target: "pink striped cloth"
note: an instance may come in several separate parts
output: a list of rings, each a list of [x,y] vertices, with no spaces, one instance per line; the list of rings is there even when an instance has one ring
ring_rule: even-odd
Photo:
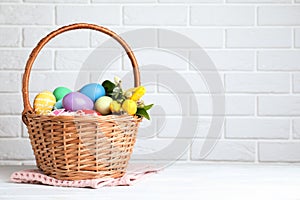
[[[37,169],[31,169],[18,171],[13,173],[10,178],[12,182],[18,183],[41,184],[54,186],[65,187],[75,187],[82,188],[84,187],[95,188],[95,189],[107,186],[130,186],[141,180],[146,177],[152,174],[157,173],[157,169],[151,169],[151,167],[143,167],[141,168],[136,168],[127,172],[123,177],[119,178],[105,178],[85,180],[77,180],[73,181],[63,180],[59,180],[46,175],[41,171]]]

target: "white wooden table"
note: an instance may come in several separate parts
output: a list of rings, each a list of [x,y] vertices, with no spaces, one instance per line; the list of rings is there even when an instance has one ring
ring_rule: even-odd
[[[0,167],[0,199],[30,199],[34,200],[49,199],[70,199],[74,200],[93,199],[101,200],[110,199],[136,199],[140,200],[149,199],[182,199],[180,200],[191,199],[203,200],[212,199],[237,199],[241,200],[250,199],[264,199],[279,199],[283,200],[294,199],[300,199],[300,166],[295,166],[285,165],[281,166],[263,165],[235,165],[183,164],[175,164],[145,179],[133,186],[127,187],[107,187],[98,189],[78,188],[65,188],[39,185],[21,184],[16,184],[9,181],[10,174],[16,170],[32,168],[31,166],[4,166]]]

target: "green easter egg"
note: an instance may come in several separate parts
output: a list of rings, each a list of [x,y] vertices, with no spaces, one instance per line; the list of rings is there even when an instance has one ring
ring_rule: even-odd
[[[54,96],[56,97],[56,101],[58,101],[62,99],[63,99],[64,96],[73,91],[71,91],[71,90],[65,87],[57,87],[53,92]]]

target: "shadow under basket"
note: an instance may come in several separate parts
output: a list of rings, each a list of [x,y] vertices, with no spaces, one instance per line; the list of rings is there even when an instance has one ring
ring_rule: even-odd
[[[87,115],[83,116],[61,116],[39,115],[36,114],[30,104],[28,92],[30,72],[33,64],[38,54],[48,41],[61,33],[71,30],[78,29],[92,29],[106,34],[110,36],[120,43],[125,50],[133,66],[134,84],[137,88],[140,84],[140,76],[136,59],[132,51],[125,41],[113,32],[103,27],[91,24],[79,23],[65,26],[52,32],[42,39],[34,49],[28,59],[23,77],[23,82],[22,89],[24,108],[22,115],[22,121],[26,124],[37,165],[45,174],[61,180],[79,180],[101,178],[118,178],[124,175],[135,143],[138,127],[141,119],[136,116],[124,115],[91,116]]]

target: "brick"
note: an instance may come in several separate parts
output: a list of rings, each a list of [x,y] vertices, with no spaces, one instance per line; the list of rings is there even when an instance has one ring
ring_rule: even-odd
[[[233,70],[242,71],[251,71],[254,69],[255,65],[255,52],[250,51],[246,51],[226,50],[227,51],[220,50],[192,50],[190,51],[190,55],[189,62],[191,63],[191,67],[189,68],[193,69],[196,67],[201,71],[229,71]]]
[[[300,119],[294,119],[292,122],[293,126],[292,125],[293,128],[293,132],[292,130],[293,134],[293,138],[299,139],[300,137]]]
[[[69,88],[74,91],[79,89],[86,84],[89,83],[89,77],[87,72],[34,72],[31,74],[30,83],[30,91],[33,92],[40,92],[44,90],[46,90],[53,91],[56,87],[61,86],[63,86]]]
[[[225,101],[225,105],[226,115],[252,115],[254,114],[255,104],[255,100],[253,96],[227,96]]]
[[[94,3],[156,3],[156,0],[91,0],[93,4]]]
[[[88,58],[89,54],[91,53],[90,50],[57,50],[55,56],[55,69],[58,70],[78,70],[83,69],[85,62]]]
[[[159,73],[158,76],[158,83],[161,85],[167,86],[168,88],[163,87],[159,87],[158,90],[161,93],[167,93],[171,91],[177,93],[185,93],[189,94],[194,93],[209,93],[209,91],[206,84],[206,80],[202,77],[203,75],[199,73],[199,74],[191,72],[189,73],[176,73],[172,72],[174,73]]]
[[[128,84],[128,81],[123,79],[125,78],[127,74],[131,74],[130,75],[132,79],[133,77],[133,73],[131,72],[120,71],[116,72],[117,71],[111,71],[99,70],[97,71],[90,71],[90,78],[92,82],[100,82],[106,80],[113,80],[114,76],[118,76],[122,81],[122,85],[124,88],[128,88],[124,86],[130,84],[128,85],[133,86],[133,79],[130,80]]]
[[[0,2],[11,2],[9,3],[16,2],[21,2],[21,0],[0,0]]]
[[[289,50],[283,51],[277,50],[273,50],[275,51],[259,51],[258,54],[258,69],[261,70],[278,70],[283,71],[296,70],[300,70],[300,51]]]
[[[0,96],[0,102],[8,102],[10,103],[2,104],[0,106],[0,113],[3,114],[20,114],[23,110],[22,98],[21,94],[9,94],[1,93]]]
[[[187,23],[187,7],[185,6],[169,6],[161,5],[159,6],[125,6],[123,11],[124,13],[124,17],[123,15],[125,25],[180,25],[186,25]]]
[[[213,50],[206,51],[206,52],[218,70],[225,71],[229,71],[233,70],[240,71],[251,71],[254,69],[255,63],[255,52],[251,51],[244,51],[238,50],[240,51],[232,50],[224,50],[226,51],[220,50],[215,51]],[[196,54],[195,57],[197,56]]]
[[[0,65],[0,69],[3,70],[25,70],[26,63],[28,59],[31,52],[27,50],[0,50],[0,61],[1,59]],[[52,57],[52,52],[46,50],[42,51],[41,51],[33,65],[33,70],[37,69],[42,70],[44,70],[51,69],[53,64]]]
[[[210,133],[209,135],[209,130],[211,126],[212,119],[209,117],[176,117],[167,116],[163,117],[156,117],[157,121],[157,133],[159,137],[164,138],[219,138],[224,132],[222,127],[219,133]]]
[[[149,71],[154,71],[158,70],[160,71],[187,70],[189,65],[189,64],[186,60],[188,57],[188,52],[180,50],[175,50],[171,52],[162,50],[150,49],[144,49],[146,50],[138,51],[134,52],[136,59],[138,60],[139,66],[142,70]],[[124,64],[126,70],[130,70],[132,69],[129,58],[128,59],[125,55]]]
[[[259,7],[258,12],[258,24],[261,25],[300,25],[300,6],[296,6],[294,5],[292,6],[263,6]]]
[[[140,28],[142,29],[130,28],[125,28],[115,27],[109,28],[116,33],[121,37],[129,44],[132,49],[139,48],[156,47],[158,46],[157,29],[153,28],[152,29],[148,28],[146,29]],[[91,45],[92,47],[103,48],[109,48],[118,49],[124,51],[123,47],[117,42],[112,38],[104,34],[102,34],[98,32],[93,31],[92,33],[91,31]],[[143,38],[138,36],[143,35]]]
[[[186,149],[190,144],[191,140],[181,139],[159,139],[153,138],[155,139],[137,139],[132,156],[131,160],[169,160],[174,161],[179,159],[180,160],[187,160],[187,154]]]
[[[151,104],[152,102],[155,106],[150,110],[150,116],[153,115],[163,116],[166,115],[180,115],[180,116],[189,114],[188,113],[188,97],[187,95],[173,94],[174,95],[166,94],[149,94],[143,97],[144,102],[147,102],[147,104]]]
[[[300,92],[300,74],[297,73],[293,75],[293,92],[298,93]]]
[[[255,21],[254,12],[254,7],[250,6],[192,6],[191,9],[191,24],[194,25],[224,26],[229,25],[237,25],[241,26],[245,25],[254,25],[254,19]]]
[[[158,30],[159,42],[159,46],[162,48],[198,48],[207,47],[211,48],[215,47],[215,48],[224,46],[223,45],[223,35],[224,33],[222,29],[218,29],[214,28],[215,29],[197,28],[177,28],[175,29],[171,28],[173,29],[163,30]]]
[[[56,52],[55,67],[56,70],[82,70],[86,71],[97,70],[101,71],[102,70],[107,70],[108,67],[110,71],[111,70],[120,70],[122,65],[122,57],[120,57],[121,53],[120,51],[116,50],[97,50],[97,49],[92,51],[90,50],[66,50],[58,51]]]
[[[37,3],[88,3],[88,0],[46,0],[48,1],[42,0],[24,0],[24,2]]]
[[[290,76],[289,74],[259,73],[248,73],[246,74],[226,74],[225,77],[226,92],[234,92],[255,93],[288,93],[290,89]]]
[[[295,29],[295,47],[300,47],[300,29]]]
[[[6,27],[8,28],[0,28],[0,35],[3,37],[0,37],[0,47],[18,47],[20,44],[20,40],[21,32],[19,28],[10,28]]]
[[[225,114],[230,116],[233,115],[233,116],[238,115],[254,115],[255,105],[255,100],[254,96],[240,96],[236,95],[232,96],[225,96],[225,102],[222,102],[223,100],[222,96],[216,95],[215,94],[216,102],[217,104],[213,107],[212,102],[212,98],[211,96],[203,95],[196,95],[196,97],[195,98],[191,98],[191,104],[190,111],[192,115],[213,115],[213,109],[214,109],[215,113],[214,115],[225,115],[222,111],[220,106],[225,103]],[[193,107],[196,105],[198,106],[198,110]]]
[[[34,158],[32,149],[30,143],[31,142],[27,139],[3,139],[1,140],[0,141],[0,160],[11,160],[18,159],[18,160],[25,159],[32,159]]]
[[[254,161],[255,157],[255,143],[250,141],[217,141],[216,145],[215,146],[211,146],[212,150],[210,152],[205,158],[201,157],[200,153],[202,150],[204,142],[204,140],[202,140],[198,139],[193,142],[191,152],[191,159],[194,160],[218,161],[233,161],[246,162],[250,162]],[[214,144],[213,140],[210,144]]]
[[[228,3],[250,3],[248,4],[253,3],[290,3],[293,1],[291,0],[227,0]]]
[[[120,24],[120,18],[121,20],[120,11],[120,7],[118,6],[103,6],[105,5],[99,6],[94,5],[92,6],[57,6],[57,24],[67,24],[75,22],[82,22],[99,24],[106,25],[116,25]]]
[[[17,117],[13,116],[14,117],[8,116],[0,116],[0,138],[3,137],[17,137],[21,135],[21,116]]]
[[[244,118],[242,119],[238,118],[230,118],[226,119],[226,138],[230,138],[251,139],[288,139],[290,130],[290,124],[288,119],[272,119],[250,118]]]
[[[21,89],[21,77],[19,73],[15,72],[1,72],[0,77],[1,82],[0,87],[0,91],[3,92],[19,92]]]
[[[205,71],[200,70],[193,67],[191,72],[188,73],[184,72],[180,73],[176,72],[175,74],[176,76],[176,73],[180,74],[185,80],[192,88],[193,89],[186,89],[181,85],[177,83],[177,81],[172,74],[171,72],[170,74],[170,78],[171,80],[164,80],[160,79],[158,87],[160,92],[166,92],[168,87],[171,91],[179,91],[179,93],[191,94],[196,93],[202,93],[207,94],[205,93],[216,94],[223,94],[224,92],[224,87],[223,89],[224,81],[224,74],[222,73],[217,72]],[[166,85],[166,87],[162,86],[168,82],[172,85]],[[173,82],[172,83],[170,82],[173,78]],[[193,79],[193,78],[197,78],[198,79]],[[158,77],[160,76],[159,74]]]
[[[89,32],[85,30],[75,30],[77,31],[66,32],[56,37],[49,41],[44,48],[53,47],[66,47],[70,48],[75,47],[88,47],[89,45]],[[32,47],[36,46],[41,39],[51,32],[57,29],[56,27],[48,28],[35,28],[31,27],[33,28],[24,28],[24,39],[23,43],[25,47]]]
[[[157,78],[157,76],[158,72],[155,72],[140,70],[141,81],[143,86],[145,86],[147,93],[153,93],[157,92],[158,83]],[[130,71],[126,73],[126,75],[122,77],[123,85],[124,88],[129,88],[133,87],[133,80],[134,82],[133,73],[131,69]],[[114,76],[109,76],[112,77]],[[111,77],[110,79],[112,79]]]
[[[264,162],[300,162],[300,153],[299,155],[300,147],[300,143],[298,142],[260,142],[259,145],[259,161]]]
[[[53,6],[37,5],[0,5],[0,24],[4,24],[9,25],[7,24],[20,25],[48,25],[53,23],[54,13]]]
[[[223,3],[223,0],[158,0],[159,2],[164,3]]]
[[[226,42],[227,47],[242,48],[271,48],[275,47],[279,48],[284,47],[291,47],[292,41],[291,33],[291,29],[277,28],[279,29],[271,28],[251,28],[243,29],[238,28],[234,29],[228,29],[227,32],[227,44]]]
[[[261,96],[259,97],[258,98],[258,111],[259,115],[266,116],[299,116],[300,114],[300,106],[299,108],[300,97],[298,96]]]

